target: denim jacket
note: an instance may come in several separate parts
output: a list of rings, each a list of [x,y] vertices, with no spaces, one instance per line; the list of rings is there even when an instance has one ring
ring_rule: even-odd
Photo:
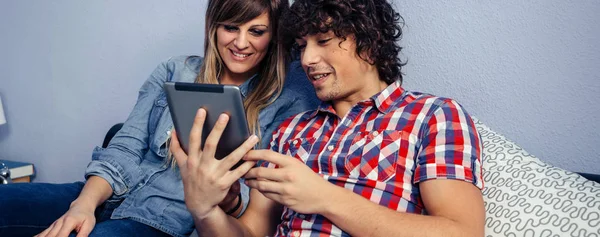
[[[121,219],[128,218],[151,226],[174,236],[187,236],[193,231],[194,225],[192,217],[186,208],[184,201],[183,186],[178,169],[167,164],[166,157],[168,151],[166,142],[173,126],[163,85],[167,81],[193,82],[197,76],[202,61],[200,57],[181,56],[172,58],[160,64],[141,87],[136,104],[121,130],[114,137],[106,149],[96,147],[92,155],[92,160],[86,170],[86,178],[93,175],[101,177],[108,181],[114,192],[107,204],[120,203],[112,214],[111,219]],[[259,113],[259,123],[262,136],[260,148],[266,148],[273,133],[281,122],[288,117],[303,111],[316,108],[318,102],[310,85],[298,63],[294,62],[290,65],[284,88],[277,100]],[[257,79],[252,78],[239,86],[244,97],[252,88],[252,81]],[[242,184],[243,199],[246,207],[248,202],[248,188]]]

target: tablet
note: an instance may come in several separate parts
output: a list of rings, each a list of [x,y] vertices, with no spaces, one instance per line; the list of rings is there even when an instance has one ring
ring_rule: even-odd
[[[229,115],[229,121],[219,141],[215,155],[215,158],[220,159],[224,158],[246,141],[250,135],[240,90],[237,86],[229,85],[207,84],[176,82],[167,82],[163,85],[167,95],[168,105],[175,128],[177,133],[177,137],[182,147],[187,153],[189,145],[189,135],[197,112],[199,108],[204,108],[207,112],[205,122],[202,131],[202,141],[201,147],[204,147],[204,143],[209,134],[212,130],[221,113],[225,113]],[[234,166],[234,168],[238,166],[242,161]]]

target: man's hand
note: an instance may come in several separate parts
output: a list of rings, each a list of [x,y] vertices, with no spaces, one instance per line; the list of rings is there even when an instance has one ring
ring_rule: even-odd
[[[245,176],[247,185],[259,191],[268,198],[288,207],[299,213],[320,213],[328,204],[326,192],[330,191],[332,185],[317,174],[305,164],[295,158],[277,153],[269,150],[255,150],[248,152],[244,159],[250,161],[263,160],[277,165],[279,168],[271,168],[257,167],[250,170]]]
[[[200,148],[202,131],[207,112],[203,109],[199,109],[190,133],[189,144],[189,154],[186,154],[181,147],[175,132],[172,135],[170,148],[175,158],[180,170],[184,187],[185,202],[188,209],[197,219],[203,219],[218,209],[218,204],[224,201],[229,192],[231,186],[252,167],[254,166],[255,162],[247,162],[241,165],[236,170],[229,171],[258,141],[257,136],[252,136],[243,144],[226,157],[220,160],[214,157],[219,140],[227,124],[229,117],[223,113],[218,120],[205,142],[204,149]]]

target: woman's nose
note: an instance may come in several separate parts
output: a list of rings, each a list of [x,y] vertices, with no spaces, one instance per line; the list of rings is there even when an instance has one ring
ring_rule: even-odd
[[[234,41],[234,45],[239,49],[243,49],[247,48],[249,43],[248,42],[246,38],[245,34],[238,34]]]

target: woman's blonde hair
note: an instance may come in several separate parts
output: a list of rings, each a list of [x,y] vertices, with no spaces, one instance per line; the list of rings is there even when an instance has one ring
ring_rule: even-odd
[[[279,39],[278,23],[281,13],[289,8],[288,0],[211,0],[208,4],[206,16],[205,41],[205,56],[196,81],[198,83],[206,83],[217,84],[219,78],[222,74],[225,66],[217,49],[217,28],[222,24],[242,24],[251,20],[266,12],[268,13],[272,38],[267,53],[265,57],[259,66],[258,76],[255,80],[254,87],[244,99],[244,103],[249,129],[260,137],[259,112],[274,101],[279,95],[283,87],[286,70],[286,66],[288,62],[288,55],[280,38]]]
[[[205,22],[205,33],[204,58],[198,75],[195,81],[197,83],[218,84],[225,66],[217,48],[217,28],[223,24],[229,24],[240,25],[257,17],[264,13],[268,13],[271,32],[271,40],[266,54],[259,66],[258,75],[253,82],[253,87],[244,99],[244,105],[249,128],[251,132],[261,137],[259,118],[259,112],[274,101],[278,97],[282,90],[286,73],[286,66],[289,61],[289,55],[279,34],[279,17],[290,8],[287,0],[209,0]],[[168,157],[169,163],[175,162],[170,151],[170,137],[167,141]]]

